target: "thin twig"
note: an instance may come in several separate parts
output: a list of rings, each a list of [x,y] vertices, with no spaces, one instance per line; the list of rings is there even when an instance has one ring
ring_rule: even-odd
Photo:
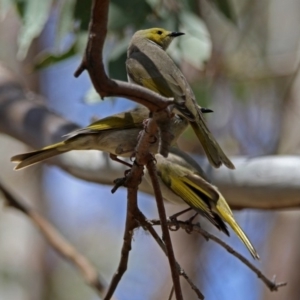
[[[143,171],[144,167],[152,157],[149,153],[149,147],[151,143],[152,137],[156,134],[157,130],[157,125],[155,119],[149,119],[146,124],[146,128],[141,133],[136,149],[136,158],[132,166],[131,170],[127,173],[125,178],[117,180],[115,188],[113,190],[114,193],[121,184],[128,188],[128,200],[127,213],[126,226],[124,234],[124,239],[119,266],[112,280],[107,294],[105,299],[110,299],[109,297],[113,294],[124,273],[127,269],[127,265],[132,238],[134,228],[139,227],[134,218],[138,215],[137,196],[137,189],[143,175]]]
[[[124,97],[146,106],[149,110],[154,111],[165,109],[173,101],[141,86],[136,85],[121,81],[110,79],[107,75],[104,68],[102,51],[107,31],[107,27],[109,0],[94,0],[92,5],[91,18],[89,29],[88,40],[85,54],[81,63],[74,75],[77,77],[85,70],[87,70],[95,89],[99,94],[101,98],[108,96],[115,96]]]
[[[15,198],[0,182],[0,190],[4,195],[6,199],[7,205],[21,211],[31,219],[33,223],[37,226],[44,237],[47,241],[57,252],[60,255],[74,265],[79,270],[87,284],[91,286],[99,295],[99,296],[103,297],[106,288],[106,284],[101,279],[98,273],[94,267],[87,258],[77,251],[74,246],[69,243],[57,230],[53,225],[44,218],[41,214],[36,211]]]
[[[172,300],[174,293],[174,285],[172,285],[168,299],[168,300]]]
[[[165,209],[162,195],[158,179],[155,165],[154,160],[150,160],[147,165],[147,167],[152,184],[156,200],[159,216],[161,223],[162,232],[163,238],[166,248],[172,277],[174,285],[174,289],[177,300],[183,300],[183,298],[180,283],[179,275],[177,271],[176,262],[175,258],[171,239],[167,222]]]
[[[137,226],[137,224],[134,216],[136,215],[137,207],[137,187],[133,188],[128,188],[127,214],[126,218],[126,222],[124,234],[124,240],[121,252],[121,257],[118,268],[112,279],[105,297],[104,300],[108,300],[112,297],[123,275],[127,269],[129,255],[130,249],[131,251],[131,246],[134,230]]]
[[[167,254],[166,246],[153,227],[152,221],[147,220],[147,219],[143,213],[139,211],[138,214],[138,220],[141,226],[151,234],[154,239],[158,244],[165,254],[166,256]],[[185,278],[188,283],[195,292],[198,297],[198,299],[204,299],[204,296],[197,287],[188,276],[186,273],[176,261],[176,266],[179,274]]]
[[[81,64],[75,73],[75,76],[79,76],[86,69],[89,74],[94,87],[101,97],[110,96],[120,96],[128,98],[148,107],[150,111],[154,112],[161,111],[167,108],[173,101],[145,88],[127,83],[110,79],[105,72],[103,61],[103,47],[107,31],[109,0],[94,0],[92,4],[91,15],[91,19],[89,27],[89,36],[85,54]],[[151,120],[147,126],[147,133],[144,131],[138,143],[135,163],[131,169],[124,182],[124,186],[137,190],[143,174],[143,166],[147,164],[151,157],[149,154],[149,146],[150,142],[149,137],[154,136],[157,131],[157,127],[156,120]],[[106,299],[112,294],[127,267],[123,264],[128,258],[129,250],[124,248],[130,239],[128,235],[132,236],[132,232],[127,232],[129,223],[130,205],[128,204],[127,218],[122,255],[119,267],[123,273],[119,277],[119,274],[115,274],[110,286],[109,292]],[[176,271],[174,255],[168,229],[165,223],[164,235],[167,241],[167,246],[175,289],[175,293],[178,300],[182,299],[179,277]],[[158,118],[157,121],[163,121],[163,118]],[[115,191],[119,185],[117,184],[113,190]],[[153,129],[149,130],[150,126]],[[128,195],[131,193],[128,190]],[[123,256],[123,249],[125,253]]]
[[[227,250],[230,253],[251,269],[265,284],[271,291],[277,291],[279,287],[286,286],[287,284],[286,282],[276,283],[274,278],[271,280],[269,279],[256,267],[247,259],[227,244],[215,236],[202,229],[199,223],[195,224],[191,224],[190,222],[186,222],[177,220],[168,220],[168,226],[173,228],[175,227],[179,227],[185,230],[189,233],[194,232],[200,233],[206,240],[210,239],[217,243]],[[150,220],[152,225],[159,225],[161,224],[160,220]]]

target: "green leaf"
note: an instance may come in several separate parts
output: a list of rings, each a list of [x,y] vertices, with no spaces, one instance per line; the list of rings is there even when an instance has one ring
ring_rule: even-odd
[[[147,2],[151,7],[153,9],[160,5],[161,4],[161,0],[145,0],[145,2]]]
[[[179,39],[175,39],[168,48],[167,51],[168,53],[177,64],[181,64],[180,63],[182,59],[182,50],[179,46]]]
[[[239,80],[233,80],[231,83],[232,90],[236,98],[242,102],[246,102],[248,97],[249,93],[247,85],[248,84],[243,81]]]
[[[126,70],[125,63],[127,56],[126,51],[124,51],[119,57],[113,60],[109,61],[108,66],[109,74],[112,78],[121,80],[126,81],[127,81],[127,74]]]
[[[26,0],[16,0],[14,1],[12,0],[16,6],[18,14],[19,14],[22,19],[24,19],[25,13],[26,4]]]
[[[95,87],[91,87],[86,93],[84,97],[83,101],[85,104],[92,105],[97,104],[104,101],[104,99],[101,99],[99,95],[95,89],[93,88]],[[114,104],[118,98],[116,97],[110,97],[110,101]]]
[[[127,35],[122,39],[117,39],[115,36],[115,39],[112,44],[112,45],[109,46],[108,65],[108,69],[110,77],[112,77],[116,79],[123,80],[127,81],[127,74],[126,70],[125,63],[127,56],[127,48],[130,41],[131,37]]]
[[[55,54],[47,52],[44,52],[37,56],[35,60],[33,69],[35,70],[39,70],[45,68],[54,64],[60,62],[73,56],[76,54],[77,54],[77,48],[75,42],[68,50],[64,52],[59,54]]]
[[[199,1],[191,0],[185,0],[186,4],[185,5],[185,9],[189,11],[194,11],[194,12],[199,10]]]
[[[103,101],[100,97],[96,90],[95,91],[94,87],[91,87],[87,92],[85,95],[83,100],[85,103],[90,105],[98,103]]]
[[[116,40],[115,44],[117,44],[111,48],[110,51],[108,59],[110,61],[116,60],[117,59],[127,51],[127,48],[130,42],[131,37],[129,36],[127,36],[121,40]],[[124,62],[125,64],[125,61]]]
[[[79,31],[76,36],[77,51],[80,55],[84,55],[85,52],[88,39],[88,32],[86,31]]]
[[[1,20],[1,19],[5,17],[7,13],[10,8],[14,3],[13,0],[0,0],[0,22]]]
[[[212,101],[212,88],[211,84],[204,79],[204,80],[200,80],[192,84],[192,88],[196,97],[197,101],[198,104],[204,107],[210,107],[210,105]]]
[[[92,3],[92,0],[76,0],[76,2],[74,12],[74,19],[80,22],[80,29],[83,30],[87,31],[89,26]]]
[[[134,28],[141,28],[148,16],[148,15],[152,13],[152,10],[149,4],[144,1],[138,0],[132,0],[128,1],[122,0],[111,0],[110,5],[109,11],[109,15],[108,28],[111,30],[123,30],[127,26],[134,26]]]
[[[187,34],[180,38],[180,47],[182,58],[197,68],[202,69],[204,63],[211,57],[212,44],[210,36],[205,24],[199,17],[192,13],[186,11],[182,11],[179,16],[181,25],[180,29]]]
[[[231,3],[230,0],[210,0],[224,16],[229,20],[235,24],[236,24],[236,16],[235,14]]]
[[[59,17],[56,32],[55,42],[57,46],[58,46],[62,39],[69,33],[73,32],[74,30],[74,25],[75,21],[74,18],[75,0],[65,0],[59,2]]]
[[[116,31],[120,30],[128,25],[131,21],[130,19],[123,10],[119,6],[114,4],[115,3],[110,3],[108,18],[108,29],[111,30]]]
[[[26,0],[24,10],[23,25],[19,33],[18,42],[19,48],[17,56],[20,59],[24,59],[33,40],[35,38],[41,33],[48,18],[52,4],[52,0]]]

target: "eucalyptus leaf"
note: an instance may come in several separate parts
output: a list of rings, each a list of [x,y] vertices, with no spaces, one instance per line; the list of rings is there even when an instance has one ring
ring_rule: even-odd
[[[108,18],[108,29],[110,30],[117,31],[122,29],[132,22],[129,17],[130,16],[127,16],[125,11],[120,7],[117,5],[113,3],[110,3]]]
[[[35,38],[40,34],[43,29],[46,22],[49,16],[52,3],[52,0],[26,0],[24,10],[23,25],[20,31],[18,39],[18,45],[19,47],[17,55],[18,59],[24,59],[33,40]]]
[[[75,4],[76,4],[75,0],[63,0],[65,1],[60,1],[59,10],[59,15],[62,16],[58,19],[58,23],[57,25],[55,41],[58,47],[60,43],[63,38],[68,34],[74,31],[74,22],[75,24],[73,13],[74,15]]]
[[[11,1],[15,4],[17,13],[19,14],[22,19],[24,19],[25,14],[26,0],[13,0]]]
[[[192,83],[192,88],[197,100],[197,103],[202,106],[205,107],[209,107],[211,104],[213,98],[212,93],[213,91],[212,86],[209,82],[204,79],[203,80],[199,80],[193,84]]]
[[[161,0],[146,0],[145,2],[150,5],[152,9],[158,6],[161,2]]]
[[[91,87],[87,92],[84,97],[84,103],[91,105],[94,104],[98,103],[103,101],[100,97],[96,90],[95,91],[94,87]]]
[[[110,60],[108,64],[108,68],[110,77],[121,80],[126,81],[127,81],[127,74],[126,70],[125,63],[127,56],[126,51],[124,51],[119,57],[113,60]]]
[[[34,63],[34,70],[39,70],[60,62],[65,60],[77,54],[77,49],[76,44],[73,44],[68,50],[64,52],[59,54],[55,54],[47,52],[44,52],[37,56]]]
[[[229,20],[235,24],[236,24],[236,15],[235,15],[233,7],[230,0],[210,0],[217,8],[222,14],[224,16]]]
[[[88,37],[88,32],[86,31],[79,31],[76,35],[76,41],[77,53],[81,54],[79,55],[84,55],[87,43]]]
[[[127,48],[130,42],[131,37],[129,36],[127,36],[121,40],[116,41],[115,45],[114,45],[110,51],[110,53],[108,59],[110,61],[115,60],[117,59],[127,51]]]
[[[168,48],[167,51],[167,52],[177,64],[181,64],[180,63],[182,59],[182,50],[179,46],[179,40],[177,39],[175,39]]]
[[[108,27],[112,30],[121,30],[125,27],[130,25],[135,27],[133,28],[141,28],[143,24],[147,18],[152,12],[151,6],[144,1],[138,0],[132,0],[128,1],[122,0],[111,0],[110,4],[109,17]]]
[[[5,17],[7,13],[10,8],[14,3],[14,1],[12,0],[0,0],[0,20]]]
[[[74,10],[74,19],[80,22],[80,30],[87,31],[89,26],[92,3],[92,0],[76,0],[76,2]]]
[[[181,43],[184,44],[181,50],[182,50],[182,58],[190,64],[199,69],[203,69],[205,62],[207,62],[210,56],[211,52],[211,45],[208,45],[206,41],[202,41],[198,39],[191,37],[186,39]]]
[[[180,38],[180,47],[182,54],[182,58],[197,68],[202,69],[205,62],[210,58],[212,49],[212,42],[208,31],[205,24],[199,17],[192,13],[186,11],[182,11],[179,16],[181,24],[181,30],[187,34]]]

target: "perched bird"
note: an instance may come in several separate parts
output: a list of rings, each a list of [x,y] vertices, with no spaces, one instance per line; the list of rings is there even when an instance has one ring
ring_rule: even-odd
[[[197,105],[194,93],[188,83],[184,76],[174,62],[165,51],[168,47],[174,38],[184,34],[180,32],[173,32],[160,28],[150,28],[152,29],[140,30],[135,33],[132,38],[127,51],[126,67],[128,75],[129,81],[147,88],[169,98],[174,98],[175,111],[183,115],[190,123],[195,133],[200,141],[209,161],[213,166],[218,168],[223,164],[229,168],[234,170],[234,165],[225,154],[209,130],[201,112],[201,108]]]
[[[159,179],[163,197],[166,201],[177,204],[186,204],[192,208],[207,219],[220,230],[229,236],[229,232],[225,223],[229,225],[245,245],[251,254],[256,259],[260,258],[246,235],[235,220],[232,211],[221,193],[217,188],[208,182],[202,169],[194,160],[185,153],[177,149],[171,149],[167,159],[159,154],[155,154],[157,172]],[[145,176],[147,181],[152,182],[146,170]]]
[[[10,161],[18,163],[14,170],[21,169],[57,155],[73,150],[88,150],[90,149],[104,151],[111,154],[111,158],[119,161],[116,156],[126,157],[130,157],[133,153],[137,144],[137,138],[140,132],[143,128],[143,121],[149,117],[149,110],[145,107],[141,106],[136,109],[107,117],[97,121],[84,128],[76,130],[67,135],[64,141],[48,146],[39,150],[13,156]],[[171,138],[170,143],[175,143],[177,139],[189,124],[184,118],[178,115],[174,115],[171,120],[170,133]],[[150,147],[150,152],[157,153],[159,145],[159,139],[156,139]],[[205,109],[205,112],[210,112],[210,109]]]

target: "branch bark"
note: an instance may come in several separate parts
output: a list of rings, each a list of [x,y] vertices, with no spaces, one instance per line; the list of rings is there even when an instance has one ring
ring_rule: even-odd
[[[162,239],[159,236],[153,227],[153,225],[157,225],[154,222],[152,225],[152,221],[147,220],[147,219],[143,213],[139,211],[138,216],[138,220],[141,226],[142,227],[149,232],[160,247],[165,254],[166,255],[167,255],[167,251],[166,246]],[[196,294],[198,298],[203,300],[204,296],[198,288],[192,281],[178,263],[176,261],[176,266],[180,275],[184,277],[192,289]]]
[[[87,70],[90,76],[92,83],[102,99],[107,96],[115,96],[124,97],[148,107],[150,111],[155,111],[164,109],[172,102],[170,99],[163,97],[156,93],[143,87],[121,81],[111,79],[106,75],[103,62],[102,51],[107,32],[107,24],[109,4],[109,0],[94,0],[93,3],[91,16],[91,20],[89,28],[89,37],[85,55],[80,66],[79,66],[74,75],[77,77],[85,70]]]
[[[239,209],[247,208],[262,209],[288,209],[300,208],[300,160],[299,156],[285,156],[269,156],[252,158],[240,157],[231,158],[236,167],[235,172],[222,168],[215,170],[210,167],[205,158],[195,157],[210,177],[213,183],[218,186],[232,208]],[[73,123],[50,111],[39,102],[40,96],[27,93],[15,75],[0,64],[0,132],[11,136],[35,149],[60,141],[63,135],[79,127]],[[75,151],[64,154],[45,162],[57,166],[76,177],[85,180],[98,183],[111,185],[114,179],[118,177],[124,171],[124,167],[109,160],[106,154],[98,151],[88,150],[90,151]],[[139,189],[153,195],[153,190],[144,180]]]
[[[128,190],[128,201],[126,225],[121,258],[118,269],[112,280],[107,294],[105,298],[108,300],[113,294],[122,276],[127,269],[127,265],[135,223],[134,217],[137,215],[137,193],[138,187],[142,179],[144,166],[147,165],[152,158],[149,152],[149,146],[158,129],[155,116],[160,120],[165,120],[170,123],[169,114],[161,112],[168,108],[172,101],[140,87],[108,78],[104,68],[102,53],[104,42],[106,37],[109,5],[109,0],[94,0],[92,5],[91,18],[89,28],[89,37],[84,58],[74,76],[79,76],[83,70],[87,70],[93,83],[94,87],[101,97],[108,96],[121,96],[126,97],[148,107],[153,113],[153,119],[150,119],[138,142],[135,153],[135,160],[133,166],[124,178],[118,181],[113,191],[122,183]],[[167,255],[169,259],[175,292],[177,300],[183,299],[180,285],[179,276],[176,268],[174,255],[168,229],[166,225],[166,216],[160,214],[164,223],[164,233],[167,243]],[[157,200],[163,206],[163,200],[160,194]],[[160,206],[159,212],[163,211]]]
[[[156,168],[153,160],[150,160],[147,165],[147,167],[151,180],[156,199],[159,216],[161,221],[161,225],[163,237],[163,239],[166,249],[167,256],[169,260],[169,263],[173,280],[174,291],[177,299],[183,299],[180,282],[179,275],[177,269],[174,253],[170,236],[169,229],[167,225],[166,214],[162,195],[157,176]]]
[[[173,228],[172,230],[176,231],[180,228],[184,230],[189,234],[196,232],[202,235],[207,241],[212,240],[218,244],[239,260],[244,264],[257,275],[258,279],[259,277],[269,289],[271,291],[278,291],[278,288],[288,285],[286,282],[275,283],[276,276],[271,280],[266,277],[258,268],[242,255],[235,250],[227,244],[217,237],[204,230],[199,223],[194,224],[189,221],[183,222],[185,221],[173,220],[168,220],[168,224],[169,228]],[[158,220],[148,220],[149,224],[154,225],[160,225],[162,221]]]
[[[135,219],[135,215],[137,215],[138,208],[137,207],[137,188],[128,188],[127,211],[126,222],[124,234],[122,250],[121,251],[121,257],[118,268],[113,277],[106,295],[105,296],[104,300],[110,300],[114,293],[123,275],[127,269],[129,254],[131,247],[134,230],[137,226],[137,223]]]
[[[71,263],[77,268],[88,285],[89,285],[102,297],[104,294],[106,288],[106,284],[100,278],[99,274],[94,267],[87,258],[80,253],[55,229],[53,225],[49,222],[38,212],[17,199],[0,183],[0,190],[4,195],[6,200],[9,207],[12,207],[20,211],[26,215],[34,224],[40,231],[49,244],[65,259]]]

